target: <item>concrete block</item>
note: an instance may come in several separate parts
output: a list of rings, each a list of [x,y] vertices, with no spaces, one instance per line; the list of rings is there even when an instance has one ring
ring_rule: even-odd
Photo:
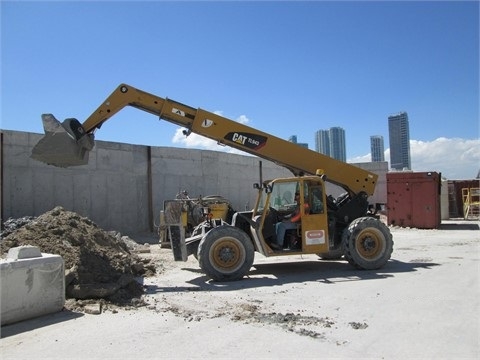
[[[19,247],[10,248],[7,255],[7,259],[16,260],[23,259],[40,257],[42,256],[40,251],[38,247],[32,246],[17,246]]]
[[[64,262],[62,256],[42,253],[37,247],[24,246],[10,249],[7,258],[0,260],[1,296],[0,300],[1,316],[1,326],[60,311],[63,307],[65,302],[65,277]]]

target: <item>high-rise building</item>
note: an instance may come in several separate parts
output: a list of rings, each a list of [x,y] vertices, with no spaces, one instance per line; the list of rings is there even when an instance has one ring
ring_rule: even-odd
[[[397,170],[411,170],[410,147],[409,124],[407,112],[401,112],[399,113],[388,117],[390,153],[390,168]]]
[[[333,127],[328,130],[318,130],[315,134],[315,149],[316,151],[341,161],[346,161],[346,154],[345,133],[344,129],[339,127]]]
[[[327,130],[319,130],[315,132],[315,151],[330,156],[330,148],[329,131]]]
[[[371,153],[371,161],[374,162],[381,162],[385,161],[384,158],[384,141],[383,136],[377,135],[375,135],[370,137]]]
[[[345,132],[343,128],[339,127],[333,127],[329,129],[330,147],[330,153],[333,158],[341,161],[346,162],[346,151],[345,136]]]
[[[291,135],[288,139],[288,141],[296,144],[300,146],[304,147],[308,149],[308,143],[298,143],[297,140],[297,136],[295,135]]]
[[[291,135],[288,139],[288,141],[293,143],[297,143],[297,136],[295,135]]]

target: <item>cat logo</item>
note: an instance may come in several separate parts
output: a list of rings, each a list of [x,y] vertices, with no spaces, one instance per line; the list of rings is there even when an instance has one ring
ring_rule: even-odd
[[[263,147],[266,143],[267,139],[266,137],[261,135],[249,133],[245,133],[231,132],[224,137],[225,139],[253,150],[258,150]]]
[[[245,143],[247,139],[247,137],[243,135],[236,133],[234,133],[232,138],[232,142],[233,141],[240,144],[245,145]]]

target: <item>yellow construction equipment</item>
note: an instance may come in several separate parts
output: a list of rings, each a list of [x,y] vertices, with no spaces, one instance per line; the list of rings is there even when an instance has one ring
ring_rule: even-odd
[[[159,97],[122,83],[82,124],[77,119],[68,119],[61,123],[51,114],[42,115],[45,135],[32,150],[32,158],[53,165],[63,167],[87,164],[89,151],[94,148],[94,132],[106,121],[126,106],[131,106],[158,116],[162,119],[185,128],[184,134],[196,133],[286,167],[292,172],[293,177],[264,181],[254,184],[257,194],[256,204],[252,210],[236,212],[229,222],[222,219],[209,218],[196,226],[190,237],[185,237],[181,230],[171,245],[175,260],[186,260],[189,255],[196,256],[204,273],[212,279],[220,281],[237,280],[246,275],[253,264],[255,251],[267,256],[277,256],[297,254],[317,254],[322,257],[335,258],[343,256],[350,264],[359,269],[377,269],[385,265],[390,258],[393,250],[393,240],[389,229],[369,210],[368,197],[373,195],[378,175],[367,171],[202,109],[197,109],[173,100]],[[276,228],[288,214],[297,209],[302,217],[295,230],[287,230],[285,237],[277,238]],[[343,188],[345,192],[336,198],[326,192],[325,182],[333,183]],[[296,203],[292,195],[300,194]]]

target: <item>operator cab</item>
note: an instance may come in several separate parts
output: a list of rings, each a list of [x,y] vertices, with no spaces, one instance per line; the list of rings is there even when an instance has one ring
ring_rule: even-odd
[[[309,176],[275,180],[264,182],[263,187],[265,191],[259,191],[260,195],[253,215],[261,216],[262,223],[261,232],[264,241],[272,251],[277,252],[295,253],[314,252],[323,249],[328,249],[328,234],[324,182],[319,176]],[[278,239],[277,231],[281,222],[289,219],[295,212],[299,212],[300,220],[290,224],[290,228],[285,231],[284,239]],[[295,194],[301,195],[296,198]]]

